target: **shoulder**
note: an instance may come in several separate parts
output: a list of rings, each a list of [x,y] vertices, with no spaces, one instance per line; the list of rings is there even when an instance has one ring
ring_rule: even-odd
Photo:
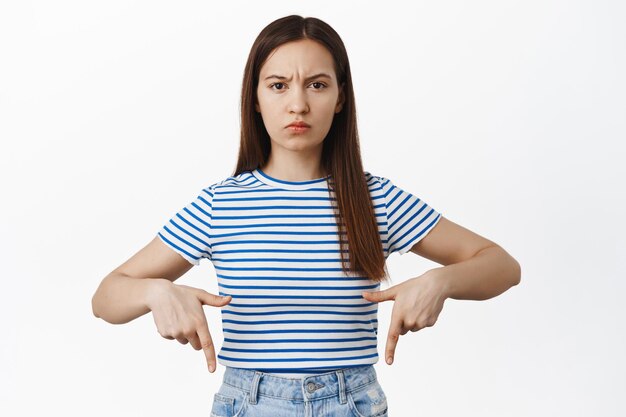
[[[202,192],[208,193],[212,196],[218,193],[230,190],[237,189],[253,188],[258,186],[258,180],[254,177],[250,171],[245,171],[240,174],[226,177],[203,188]]]
[[[375,192],[380,191],[386,194],[393,185],[389,179],[383,176],[376,175],[368,171],[364,171],[365,178],[370,192]]]

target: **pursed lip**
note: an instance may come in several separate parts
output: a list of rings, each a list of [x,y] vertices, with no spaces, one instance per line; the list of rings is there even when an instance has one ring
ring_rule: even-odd
[[[310,125],[302,121],[296,121],[286,126],[289,127],[310,127]]]

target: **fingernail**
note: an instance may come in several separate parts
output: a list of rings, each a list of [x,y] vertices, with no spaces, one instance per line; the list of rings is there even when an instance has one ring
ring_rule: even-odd
[[[214,371],[214,367],[213,365],[209,365],[209,372],[213,372]]]
[[[393,362],[393,358],[392,357],[388,357],[387,360],[387,362],[390,366]]]

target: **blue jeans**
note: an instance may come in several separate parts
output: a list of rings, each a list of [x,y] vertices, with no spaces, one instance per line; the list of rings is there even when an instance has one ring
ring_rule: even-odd
[[[298,379],[292,379],[249,369],[226,367],[221,385],[218,392],[214,394],[211,412],[211,417],[361,417],[388,417],[387,403],[385,394],[377,379],[377,375],[372,365],[345,368],[321,374],[312,375]]]

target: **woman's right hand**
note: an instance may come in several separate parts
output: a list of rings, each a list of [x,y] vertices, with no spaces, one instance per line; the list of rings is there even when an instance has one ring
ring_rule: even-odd
[[[198,288],[177,284],[167,280],[159,280],[161,285],[155,285],[155,289],[150,298],[149,306],[159,333],[164,338],[178,341],[182,344],[190,343],[195,350],[203,349],[207,360],[209,372],[214,372],[216,368],[216,359],[214,346],[203,309],[204,304],[217,307],[225,306],[232,300],[231,296],[219,296]]]

